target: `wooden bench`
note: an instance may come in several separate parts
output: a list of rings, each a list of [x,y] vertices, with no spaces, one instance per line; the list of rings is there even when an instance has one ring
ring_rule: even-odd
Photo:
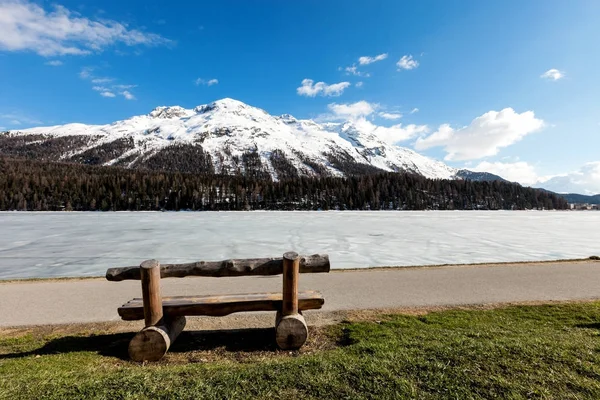
[[[330,264],[328,255],[299,256],[296,252],[287,252],[282,258],[242,259],[208,262],[203,261],[186,264],[161,265],[155,260],[144,261],[139,267],[109,268],[105,277],[110,281],[141,280],[142,297],[133,299],[118,308],[118,313],[123,320],[145,320],[145,327],[130,341],[129,354],[132,359],[139,362],[160,360],[184,328],[186,323],[185,316],[223,316],[237,312],[260,311],[276,311],[276,343],[282,350],[299,349],[307,341],[308,333],[306,323],[302,314],[303,310],[320,309],[325,302],[320,292],[314,291],[298,292],[298,281],[299,273],[314,273],[329,272]],[[223,295],[208,295],[161,297],[160,278],[195,276],[214,277],[229,277],[283,274],[282,292]]]

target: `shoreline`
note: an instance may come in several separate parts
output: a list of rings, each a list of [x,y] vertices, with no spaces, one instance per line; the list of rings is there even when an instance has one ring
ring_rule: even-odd
[[[537,265],[561,263],[566,263],[571,264],[592,262],[596,261],[600,263],[600,256],[593,255],[585,258],[564,259],[542,260],[510,261],[500,262],[465,263],[461,264],[451,263],[402,266],[383,266],[363,267],[341,268],[331,269],[329,273],[366,272],[397,270],[422,269],[450,268],[488,267],[523,265]],[[106,280],[105,276],[99,275],[95,276],[83,276],[47,277],[25,278],[18,278],[0,279],[0,285],[10,284],[27,283],[62,282],[90,281],[97,280]]]

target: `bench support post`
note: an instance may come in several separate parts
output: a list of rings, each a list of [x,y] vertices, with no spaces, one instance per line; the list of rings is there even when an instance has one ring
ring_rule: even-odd
[[[166,353],[175,340],[185,327],[186,323],[186,319],[183,315],[165,321],[161,321],[157,324],[153,326],[149,326],[143,329],[138,333],[134,337],[131,341],[128,349],[129,355],[132,360],[137,362],[152,361],[159,361]]]
[[[140,266],[140,273],[145,323],[145,328],[135,335],[129,345],[129,354],[131,359],[139,362],[160,360],[165,354],[186,325],[186,321],[185,317],[177,317],[170,319],[163,319],[163,310],[160,280],[161,276],[160,263],[156,260],[146,260]]]
[[[140,265],[140,269],[142,292],[144,311],[145,326],[148,327],[156,324],[162,319],[163,315],[162,301],[160,281],[160,263],[156,260],[147,260]]]
[[[287,350],[298,349],[304,344],[308,336],[308,331],[306,323],[303,316],[298,312],[298,284],[300,259],[297,253],[293,252],[288,252],[283,255],[283,279],[282,310],[277,312],[276,321],[276,342],[281,349]]]

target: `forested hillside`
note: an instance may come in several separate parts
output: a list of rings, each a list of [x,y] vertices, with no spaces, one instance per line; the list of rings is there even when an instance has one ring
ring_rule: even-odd
[[[86,211],[91,210],[238,210],[257,209],[280,210],[310,210],[323,209],[358,210],[401,209],[412,210],[435,209],[445,210],[462,209],[565,209],[568,202],[553,194],[501,181],[481,182],[462,180],[433,180],[411,173],[387,173],[340,178],[330,177],[295,177],[275,182],[269,179],[226,175],[202,175],[129,169],[6,158],[0,157],[0,210],[27,210],[31,211],[68,210]]]

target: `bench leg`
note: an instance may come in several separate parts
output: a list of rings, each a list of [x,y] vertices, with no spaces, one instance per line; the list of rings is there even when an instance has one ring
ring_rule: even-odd
[[[297,314],[283,316],[279,310],[276,316],[276,342],[279,347],[284,350],[295,350],[300,348],[306,341],[308,337],[308,332],[307,325],[303,316],[299,311]]]
[[[298,295],[299,257],[297,253],[293,252],[288,252],[283,255],[283,277],[282,310],[277,312],[276,321],[276,343],[282,349],[287,350],[298,349],[304,344],[308,336],[308,332],[306,323],[298,308]]]
[[[158,361],[164,356],[170,347],[184,328],[186,324],[186,319],[183,315],[166,321],[162,320],[155,325],[146,327],[134,336],[129,345],[129,355],[131,359],[138,362],[151,361]]]

